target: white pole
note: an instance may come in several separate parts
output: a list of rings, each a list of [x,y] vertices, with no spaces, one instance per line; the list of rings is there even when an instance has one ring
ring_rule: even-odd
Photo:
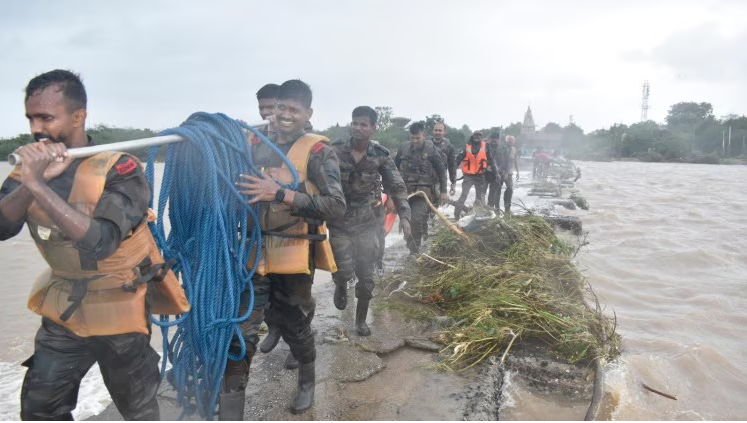
[[[731,139],[732,131],[732,127],[730,124],[729,128],[728,143],[728,147],[729,157],[731,154]]]
[[[168,135],[113,143],[77,148],[68,150],[69,156],[73,158],[89,157],[102,152],[111,151],[127,151],[142,148],[168,144],[178,142],[184,141],[183,137],[176,135]],[[15,153],[8,155],[8,161],[10,165],[21,164],[21,157]],[[266,126],[270,123],[267,120],[250,125],[256,128]]]

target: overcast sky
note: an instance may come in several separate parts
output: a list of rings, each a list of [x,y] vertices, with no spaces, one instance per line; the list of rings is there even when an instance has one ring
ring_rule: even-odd
[[[649,118],[662,122],[670,105],[680,101],[711,101],[717,116],[747,113],[747,2],[718,0],[685,1],[467,1],[347,1],[46,1],[1,1],[0,7],[0,138],[28,131],[23,109],[23,88],[32,76],[58,67],[81,72],[89,94],[89,126],[101,123],[124,127],[163,129],[179,125],[194,111],[221,112],[253,122],[258,118],[254,94],[263,84],[301,77],[314,91],[314,125],[319,128],[348,122],[355,105],[392,106],[396,115],[420,119],[438,112],[451,124],[480,128],[520,121],[530,103],[538,126],[553,121],[566,125],[570,117],[587,132],[619,122],[630,124],[639,120],[642,84],[647,79],[651,86]]]

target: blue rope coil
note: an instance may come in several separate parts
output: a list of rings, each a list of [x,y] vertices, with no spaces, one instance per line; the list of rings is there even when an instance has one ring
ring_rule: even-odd
[[[253,287],[251,281],[261,257],[257,253],[250,269],[246,267],[253,249],[261,244],[258,205],[250,206],[234,185],[241,173],[258,176],[262,173],[253,163],[251,152],[242,128],[250,131],[279,155],[293,174],[294,182],[288,187],[297,190],[299,176],[284,154],[262,134],[254,128],[221,114],[198,112],[190,116],[181,126],[164,131],[159,135],[180,135],[185,141],[168,145],[157,208],[158,219],[148,225],[165,260],[176,259],[174,270],[181,280],[192,310],[172,321],[169,316],[152,317],[153,324],[161,327],[163,338],[162,378],[165,373],[167,359],[173,365],[168,380],[177,389],[177,401],[183,409],[182,416],[198,412],[203,419],[213,420],[227,360],[241,361],[247,352],[239,325],[248,319],[254,307]],[[146,176],[153,190],[150,206],[153,206],[156,188],[154,184],[155,160],[160,147],[152,147],[149,154]],[[247,289],[251,294],[247,313],[238,317],[240,294]],[[241,350],[237,357],[228,353],[233,336],[241,342]],[[167,206],[170,231],[166,235],[165,216]],[[177,329],[169,342],[169,330],[174,325]]]

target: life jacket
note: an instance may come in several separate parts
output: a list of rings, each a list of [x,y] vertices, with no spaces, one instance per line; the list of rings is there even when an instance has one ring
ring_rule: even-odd
[[[488,162],[487,157],[487,146],[485,141],[480,142],[480,147],[476,155],[472,151],[472,144],[468,142],[465,148],[465,156],[462,162],[462,173],[466,175],[471,175],[482,174],[486,171]]]
[[[325,221],[300,217],[291,215],[291,207],[284,204],[262,202],[259,218],[263,237],[259,264],[256,271],[258,275],[277,274],[311,274],[310,260],[314,260],[314,268],[335,272],[337,268],[333,255]],[[316,134],[306,134],[293,143],[286,157],[297,171],[299,185],[304,185],[306,194],[313,195],[320,193],[318,188],[307,179],[307,167],[312,148],[319,142],[329,143],[329,138]],[[280,168],[264,168],[263,172],[281,184],[290,184],[294,180],[291,173],[284,162]],[[254,265],[256,254],[256,245],[246,266],[250,268]]]
[[[146,309],[146,296],[152,314],[183,314],[190,310],[190,305],[178,280],[159,252],[145,219],[132,230],[112,255],[100,261],[88,260],[74,247],[74,242],[61,232],[45,212],[34,201],[28,209],[27,225],[40,252],[50,267],[34,283],[27,304],[29,309],[63,326],[81,337],[138,333],[149,334]],[[88,216],[92,215],[104,191],[107,174],[124,153],[104,152],[84,160],[76,171],[68,202],[72,207]],[[150,210],[148,219],[152,221],[155,217]],[[135,156],[130,158],[139,164]]]

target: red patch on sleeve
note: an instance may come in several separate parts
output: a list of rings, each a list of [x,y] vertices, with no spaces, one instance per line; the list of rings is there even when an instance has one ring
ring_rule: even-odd
[[[322,142],[318,142],[312,147],[311,152],[315,154],[316,153],[320,152],[324,147],[324,143]]]
[[[136,169],[137,165],[132,159],[128,159],[127,162],[115,166],[116,170],[119,175],[125,175],[131,172]]]
[[[250,143],[253,144],[258,144],[262,141],[255,135],[254,134],[251,138]]]

